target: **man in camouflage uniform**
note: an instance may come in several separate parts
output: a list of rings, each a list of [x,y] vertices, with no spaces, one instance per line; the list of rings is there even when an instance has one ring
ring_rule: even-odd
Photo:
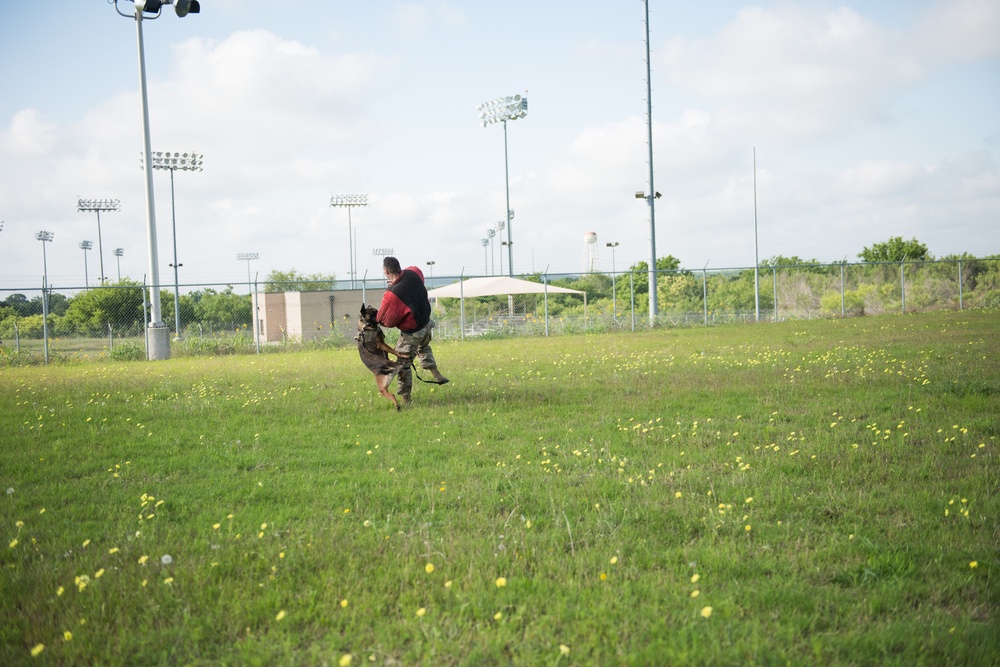
[[[417,357],[422,368],[430,372],[437,384],[444,384],[450,381],[439,372],[430,344],[432,339],[431,333],[434,323],[430,318],[431,308],[422,272],[418,267],[412,266],[402,269],[396,257],[387,256],[383,261],[383,269],[389,285],[383,296],[378,312],[378,323],[386,328],[399,328],[400,336],[395,348],[398,355],[405,357]],[[400,367],[398,378],[398,394],[405,404],[411,402],[412,382],[412,367],[408,364]]]

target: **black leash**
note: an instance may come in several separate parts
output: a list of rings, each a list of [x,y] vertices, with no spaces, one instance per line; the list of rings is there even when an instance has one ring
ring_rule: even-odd
[[[430,384],[440,385],[444,383],[434,380],[426,380],[420,376],[415,365],[412,356],[410,359],[410,365],[413,370],[415,376],[422,382]]]

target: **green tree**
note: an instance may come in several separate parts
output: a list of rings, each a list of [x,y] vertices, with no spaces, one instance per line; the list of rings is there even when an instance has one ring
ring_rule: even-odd
[[[648,312],[648,298],[639,298],[643,295],[648,295],[649,291],[648,270],[649,264],[645,261],[640,261],[630,267],[626,273],[617,277],[615,288],[616,295],[619,303],[628,304],[631,297],[631,288],[634,287],[637,312]],[[664,276],[680,271],[680,260],[671,255],[657,258],[656,264],[657,282]],[[690,271],[681,271],[681,275],[690,275]],[[629,278],[631,273],[631,285]]]
[[[188,325],[196,319],[195,300],[188,294],[181,294],[179,297],[180,315],[180,325],[182,330]],[[165,324],[172,328],[176,325],[176,319],[174,313],[174,294],[166,290],[161,290],[161,308],[162,318]]]
[[[203,291],[192,292],[191,297],[195,303],[195,316],[196,320],[212,329],[223,329],[252,325],[252,308],[250,296],[246,294],[236,294],[232,285],[228,285],[221,293],[208,287]]]
[[[336,278],[335,274],[300,274],[294,268],[287,272],[272,270],[265,280],[265,292],[272,293],[276,292],[305,291],[327,291],[333,289]]]
[[[27,316],[41,313],[41,303],[40,299],[30,301],[24,294],[18,293],[14,293],[7,297],[4,301],[0,302],[0,305],[9,307],[14,309],[20,317],[27,317]],[[37,312],[35,309],[37,305]]]
[[[143,322],[143,301],[142,286],[138,283],[125,280],[115,285],[107,285],[82,292],[72,299],[63,316],[62,327],[68,333],[74,333],[87,336],[97,336],[105,334],[109,323],[114,330],[131,329],[140,329]]]
[[[857,256],[865,261],[870,263],[879,262],[901,262],[905,260],[909,261],[932,260],[933,256],[928,251],[927,246],[919,242],[915,237],[905,242],[901,236],[889,237],[886,242],[876,243],[869,247],[865,247]]]

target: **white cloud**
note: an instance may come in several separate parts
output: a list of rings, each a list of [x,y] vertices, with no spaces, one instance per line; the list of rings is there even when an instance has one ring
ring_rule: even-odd
[[[921,76],[923,70],[917,60],[896,48],[900,38],[845,6],[829,12],[818,7],[782,5],[776,8],[748,8],[740,11],[733,21],[708,40],[692,41],[676,37],[662,50],[659,62],[669,81],[716,103],[720,108],[720,116],[735,130],[794,142],[821,136],[852,122],[880,116],[887,95]]]
[[[913,32],[913,48],[929,59],[942,59],[953,62],[995,57],[1000,56],[1000,4],[993,0],[942,0],[935,3],[920,16]]]
[[[37,109],[24,109],[13,114],[8,131],[0,135],[0,145],[3,145],[7,153],[20,156],[39,155],[49,152],[56,145],[56,129],[53,124],[45,121]]]

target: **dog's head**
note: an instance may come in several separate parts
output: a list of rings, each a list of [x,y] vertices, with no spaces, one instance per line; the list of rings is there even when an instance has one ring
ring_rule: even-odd
[[[359,321],[367,325],[374,326],[377,322],[377,317],[378,311],[374,306],[362,304],[360,314]]]

